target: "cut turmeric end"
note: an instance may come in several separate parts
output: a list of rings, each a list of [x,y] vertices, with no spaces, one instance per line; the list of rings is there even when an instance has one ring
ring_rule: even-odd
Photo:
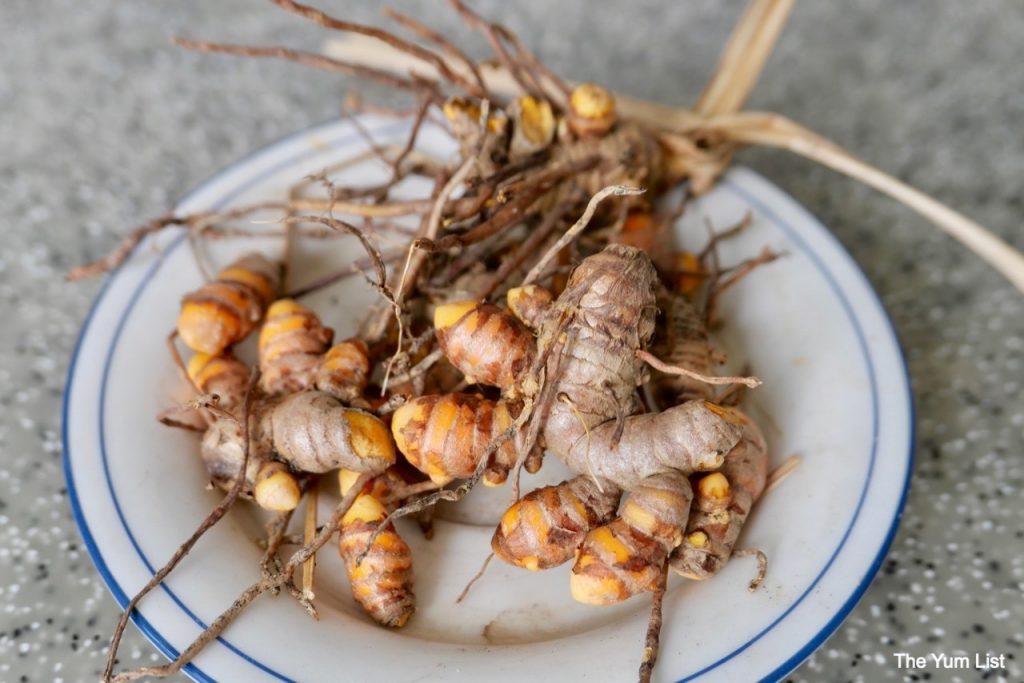
[[[482,115],[481,107],[475,102],[463,97],[456,96],[448,99],[444,104],[442,108],[443,113],[450,122],[454,123],[461,118],[466,118],[477,123]],[[493,112],[488,116],[487,127],[490,133],[499,133],[505,128],[507,120],[501,112]]]
[[[590,83],[584,83],[575,87],[570,96],[570,104],[573,114],[588,119],[602,119],[614,114],[615,108],[614,98],[608,90],[596,84]]]
[[[362,459],[375,459],[382,460],[389,464],[395,462],[395,450],[387,428],[381,420],[371,414],[356,410],[346,409],[344,415],[350,429],[349,443],[357,456]]]
[[[478,301],[469,300],[440,305],[435,309],[434,318],[434,327],[438,330],[444,330],[454,325],[469,313],[478,307]]]
[[[414,423],[424,424],[430,412],[430,406],[424,401],[420,399],[414,399],[399,407],[392,416],[391,425],[391,432],[398,449],[408,458],[415,458],[419,450],[418,443],[408,441],[405,429]]]
[[[240,324],[236,317],[215,305],[201,302],[185,302],[181,309],[177,325],[178,333],[184,343],[194,351],[211,355],[217,355],[230,345],[239,332]]]
[[[257,482],[254,488],[254,497],[258,505],[266,510],[283,512],[293,510],[298,506],[301,494],[298,484],[293,475],[282,464],[275,462],[264,464],[257,477]]]
[[[522,319],[521,306],[522,302],[531,298],[533,293],[532,290],[537,288],[533,285],[528,285],[524,287],[516,287],[509,289],[506,295],[506,301],[510,310],[518,318]]]
[[[199,386],[203,383],[199,379],[204,375],[204,371],[207,367],[217,356],[201,352],[192,356],[187,363],[187,374],[190,379]]]
[[[570,97],[570,109],[567,121],[570,128],[577,136],[602,136],[612,129],[616,121],[615,102],[613,97],[607,89],[594,84],[583,84],[574,88]]]
[[[625,563],[630,559],[631,555],[629,548],[618,539],[610,528],[606,526],[603,526],[593,530],[588,534],[588,538],[584,542],[585,546],[596,545],[613,555],[616,563]],[[586,551],[580,555],[585,556]]]
[[[715,472],[701,478],[697,485],[698,492],[701,497],[708,499],[719,500],[723,500],[729,497],[731,492],[731,488],[727,479],[721,472]]]
[[[601,578],[584,573],[578,573],[574,571],[570,576],[570,589],[572,596],[577,602],[594,605],[607,605],[619,602],[623,599],[624,588],[620,581],[612,577]]]
[[[551,140],[554,134],[556,123],[553,111],[550,104],[545,100],[540,100],[531,96],[524,96],[517,99],[520,112],[519,126],[527,139],[531,142],[537,144],[545,144]]]
[[[452,97],[445,102],[442,108],[443,114],[448,120],[453,122],[462,116],[466,116],[472,119],[479,119],[481,113],[479,107],[474,103],[462,97]]]
[[[343,496],[349,491],[356,482],[360,475],[360,473],[351,470],[343,469],[339,469],[338,471],[339,493]]]
[[[658,519],[653,513],[637,504],[632,500],[627,500],[622,509],[621,514],[622,519],[631,527],[640,531],[650,536],[657,536],[659,528],[662,526]]]
[[[687,536],[686,541],[689,546],[699,549],[705,547],[707,544],[709,539],[706,533],[698,530],[691,533]]]
[[[358,496],[352,506],[342,518],[342,525],[352,524],[357,521],[370,522],[378,522],[382,520],[386,517],[387,513],[382,503],[372,496],[363,494]]]

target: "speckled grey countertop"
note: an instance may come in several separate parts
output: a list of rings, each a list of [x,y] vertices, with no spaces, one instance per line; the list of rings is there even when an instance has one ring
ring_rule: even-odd
[[[335,115],[349,82],[279,63],[203,58],[168,46],[169,33],[315,47],[322,33],[255,0],[205,2],[6,0],[0,4],[0,200],[6,225],[0,245],[0,493],[0,681],[96,680],[117,610],[85,553],[69,509],[61,465],[58,406],[73,340],[100,283],[66,284],[61,277],[72,265],[105,253],[128,227],[165,210],[189,187],[249,151],[292,131]],[[742,160],[769,177],[829,225],[864,269],[884,301],[907,352],[919,416],[916,470],[902,526],[878,577],[848,621],[791,679],[811,681],[942,680],[1024,680],[1024,463],[1024,298],[981,262],[911,212],[837,175],[779,152],[752,151]],[[1016,0],[961,2],[859,0],[799,5],[750,105],[786,113],[979,220],[1022,249],[1024,84],[1020,45],[1024,35],[1024,7]],[[742,4],[734,1],[597,3],[481,2],[476,5],[519,30],[549,64],[572,79],[593,79],[633,95],[682,105],[695,99]],[[1006,654],[1005,670],[955,672],[931,669],[912,674],[897,669],[894,653],[958,652]],[[123,663],[157,658],[133,629],[124,639]],[[375,3],[324,2],[365,22],[378,19]],[[459,29],[448,12],[429,10],[430,20],[444,29]],[[429,11],[412,0],[395,3],[416,16]]]

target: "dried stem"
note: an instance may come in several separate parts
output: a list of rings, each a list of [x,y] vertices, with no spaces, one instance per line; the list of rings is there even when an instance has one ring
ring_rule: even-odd
[[[733,238],[750,227],[753,222],[753,213],[749,210],[744,213],[743,218],[739,220],[736,224],[724,230],[717,232],[712,231],[712,233],[704,247],[697,255],[698,260],[703,263],[722,241]]]
[[[508,30],[485,20],[463,4],[460,0],[450,0],[451,4],[463,19],[467,25],[480,31],[489,42],[498,60],[508,71],[525,93],[539,98],[546,99],[543,91],[531,74],[523,65],[510,56],[502,41],[503,35],[511,34]]]
[[[242,461],[231,488],[219,504],[212,510],[188,539],[182,543],[169,560],[126,605],[117,624],[111,640],[103,673],[102,680],[110,681],[121,639],[130,617],[141,600],[153,589],[161,584],[206,532],[222,519],[238,498],[242,491],[246,480],[245,474],[250,455],[249,420],[254,388],[259,377],[259,368],[253,368],[249,378],[242,410],[242,438],[243,450]]]
[[[519,247],[513,255],[501,263],[488,284],[479,294],[479,298],[484,299],[489,297],[507,280],[509,276],[524,264],[527,259],[535,253],[561,223],[571,204],[567,202],[562,202],[546,213],[542,222],[536,229],[532,230],[527,238]]]
[[[181,225],[184,219],[169,214],[152,220],[147,223],[132,230],[110,254],[100,260],[74,268],[67,276],[67,281],[75,281],[111,271],[125,261],[143,239],[147,236],[173,225]]]
[[[477,163],[475,157],[469,157],[463,161],[459,167],[443,186],[433,201],[425,226],[418,237],[419,240],[435,240],[441,226],[441,217],[447,201],[451,195],[465,180]],[[397,294],[397,300],[401,303],[407,294],[415,285],[420,270],[427,256],[427,252],[412,248],[404,270]]]
[[[201,212],[181,217],[169,214],[157,218],[131,231],[110,254],[99,260],[74,268],[67,276],[68,281],[75,281],[111,271],[126,260],[145,237],[172,226],[185,226],[200,233],[214,222],[238,218],[262,210],[284,208],[288,205],[281,202],[268,202],[247,206],[223,213]]]
[[[781,464],[769,473],[765,487],[762,496],[779,485],[797,469],[801,461],[801,457],[797,454],[792,454],[785,459]]]
[[[419,105],[413,119],[405,145],[399,152],[395,159],[391,162],[392,168],[392,177],[389,185],[395,185],[403,176],[401,169],[402,165],[413,151],[415,146],[424,121],[432,103],[429,98],[421,98]]]
[[[777,260],[782,254],[765,247],[758,256],[748,259],[729,269],[719,269],[715,271],[711,284],[708,290],[705,308],[705,319],[708,326],[712,327],[716,324],[718,304],[721,295],[729,288],[760,266]],[[728,277],[722,278],[721,276],[728,272]]]
[[[403,501],[412,497],[435,491],[439,489],[439,485],[430,480],[408,484],[395,486],[389,494],[380,501],[385,505],[389,505]]]
[[[793,0],[751,0],[735,28],[722,54],[714,75],[704,90],[694,108],[697,113],[705,116],[739,111],[757,82],[792,9]]]
[[[422,65],[419,61],[390,49],[383,49],[372,40],[358,35],[348,35],[341,38],[326,41],[324,48],[325,54],[338,59],[353,61],[394,74],[416,73],[425,77],[438,77],[436,70]],[[692,111],[664,104],[637,99],[615,92],[616,109],[624,120],[630,120],[648,129],[682,131],[691,130],[705,120]],[[523,94],[523,89],[504,65],[496,63],[484,63],[478,67],[486,87],[494,96],[513,97]],[[449,67],[460,68],[453,61],[449,61]]]
[[[180,373],[193,389],[198,396],[203,393],[189,374],[185,363],[178,349],[175,341],[179,335],[176,328],[166,337],[166,343],[173,362]]]
[[[429,248],[435,252],[458,246],[465,246],[484,240],[508,228],[520,223],[528,208],[550,191],[560,182],[577,174],[591,169],[599,163],[600,157],[593,156],[565,166],[538,173],[528,186],[524,187],[509,201],[498,209],[495,214],[464,234],[449,235],[434,242]],[[505,194],[513,193],[512,189],[504,189]]]
[[[721,134],[735,142],[783,148],[813,160],[856,179],[904,204],[927,218],[949,235],[969,248],[1024,293],[1024,255],[1004,241],[975,222],[912,187],[858,159],[842,148],[784,117],[773,114],[748,112],[708,120],[708,129]]]
[[[317,525],[317,511],[319,495],[318,486],[315,482],[306,496],[305,507],[303,544],[309,544],[316,535]],[[316,557],[314,553],[302,564],[302,596],[304,600],[311,602],[315,597],[314,585],[316,562]]]
[[[260,563],[261,574],[264,578],[276,572],[280,571],[281,567],[277,554],[280,548],[287,540],[287,528],[294,513],[294,509],[277,513],[267,525],[268,534],[265,551]],[[277,593],[276,589],[273,593]]]
[[[366,257],[357,260],[337,271],[316,280],[309,284],[289,292],[283,295],[288,298],[300,298],[320,290],[354,275],[362,273],[369,267],[374,265],[373,259]],[[381,261],[386,264],[393,264],[399,261],[405,253],[405,249],[386,252],[380,255]]]
[[[588,225],[601,201],[610,196],[626,196],[643,194],[646,190],[641,188],[619,185],[614,185],[603,188],[590,199],[582,216],[548,251],[532,269],[527,275],[522,284],[524,287],[536,281],[544,271],[550,261]]]
[[[697,170],[707,179],[714,178],[725,168],[735,150],[728,143],[720,151],[700,149],[689,137],[701,133],[718,133],[730,143],[780,147],[809,158],[866,184],[915,210],[978,255],[1019,289],[1024,292],[1024,255],[980,225],[919,191],[856,158],[827,140],[777,115],[748,113],[718,115],[708,118],[689,110],[637,99],[615,93],[617,110],[623,120],[630,120],[659,134],[659,138],[676,154],[690,155],[690,163],[706,166]],[[326,47],[330,54],[355,59],[390,73],[406,73],[410,66],[409,60],[370,49],[362,41],[333,41]],[[499,95],[515,95],[523,91],[505,67],[484,65],[480,72],[488,89]],[[767,123],[762,120],[760,131],[747,125],[749,116],[774,120]]]
[[[442,359],[444,355],[441,349],[435,349],[425,356],[415,365],[403,374],[394,376],[390,378],[390,383],[395,384],[403,384],[423,375],[437,362]]]
[[[542,90],[546,92],[543,81],[535,76],[539,75],[555,88],[555,94],[546,93],[546,97],[555,105],[565,105],[571,93],[571,88],[561,77],[542,62],[530,51],[516,34],[500,24],[492,23],[499,36],[508,42],[515,48],[517,56],[522,62],[526,71]]]
[[[373,218],[392,218],[419,215],[429,210],[432,205],[431,200],[409,200],[388,202],[370,203],[345,201],[333,199],[304,199],[304,204],[297,207],[309,210],[329,211],[349,215]]]
[[[193,40],[175,36],[171,41],[177,46],[194,51],[208,53],[217,53],[256,58],[280,58],[314,68],[351,75],[376,81],[382,84],[396,89],[428,94],[437,99],[441,99],[436,89],[436,83],[399,77],[391,73],[309,52],[294,49],[282,46],[252,46]]]
[[[243,218],[262,211],[316,210],[328,207],[325,201],[298,198],[291,201],[272,201],[255,203],[220,212],[206,211],[180,216],[169,214],[155,219],[133,230],[104,258],[75,268],[68,274],[67,279],[73,281],[95,276],[115,269],[129,257],[145,237],[169,227],[180,226],[187,228],[193,235],[200,236],[213,229],[219,223]],[[259,236],[259,232],[219,227],[215,229],[226,236],[241,236],[246,237]],[[405,207],[387,207],[393,210],[404,211],[394,215],[407,215]]]
[[[661,577],[652,597],[652,605],[646,635],[644,652],[638,674],[638,680],[642,683],[649,683],[659,653],[660,637],[663,619],[663,602],[667,587],[667,583],[669,563],[666,561],[661,571]]]
[[[485,97],[486,93],[480,84],[467,80],[450,68],[445,60],[435,53],[417,44],[410,42],[381,29],[339,19],[314,8],[291,0],[272,0],[277,6],[301,16],[329,29],[368,36],[384,43],[399,51],[432,65],[445,79],[475,97]]]
[[[374,270],[377,277],[377,281],[370,280],[371,284],[383,293],[386,298],[393,301],[393,296],[387,286],[387,269],[380,251],[372,244],[360,229],[342,220],[325,216],[294,216],[284,218],[286,223],[308,222],[322,224],[340,233],[349,234],[356,237],[366,252],[370,265]]]
[[[449,57],[458,61],[470,75],[482,94],[482,98],[491,100],[495,98],[488,90],[478,67],[475,62],[449,40],[442,35],[413,19],[389,7],[385,7],[384,12],[388,17],[415,34],[438,45]]]
[[[434,240],[440,229],[442,212],[449,197],[464,181],[477,162],[475,155],[465,159],[457,170],[444,184],[434,199],[429,215],[425,219],[419,238],[410,245],[405,265],[394,301],[394,309],[399,328],[395,351],[385,370],[385,374],[382,384],[382,393],[386,392],[391,372],[395,362],[402,351],[404,327],[401,314],[403,304],[408,292],[415,288],[421,269],[428,253],[417,248],[417,243],[421,240]],[[485,99],[482,111],[485,122],[489,109],[489,103]]]
[[[535,403],[526,408],[517,420],[517,424],[530,419],[525,437],[517,444],[518,452],[513,471],[512,497],[514,501],[518,501],[520,497],[521,470],[529,458],[534,457],[534,448],[539,438],[542,423],[547,415],[548,408],[554,399],[553,393],[558,384],[563,366],[564,350],[571,347],[577,339],[578,329],[574,326],[569,326],[572,316],[563,316],[555,327],[554,333],[550,337],[552,343],[542,344],[538,354],[527,376],[536,378],[539,389]],[[557,350],[554,367],[550,367],[549,358]]]

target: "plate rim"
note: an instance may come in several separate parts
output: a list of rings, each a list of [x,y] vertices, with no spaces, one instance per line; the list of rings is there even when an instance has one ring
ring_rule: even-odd
[[[850,614],[876,576],[893,542],[904,512],[915,462],[917,417],[915,399],[905,351],[895,327],[877,292],[856,260],[832,232],[808,210],[785,191],[757,172],[743,166],[734,166],[722,180],[723,184],[752,204],[770,220],[781,227],[788,223],[772,209],[729,179],[732,174],[746,175],[773,190],[785,204],[822,233],[848,267],[864,291],[882,323],[903,374],[908,435],[906,472],[892,521],[874,559],[846,601],[809,641],[762,680],[776,680],[791,672],[824,643]],[[72,513],[91,560],[117,603],[123,609],[130,600],[109,568],[89,528],[74,481],[68,426],[68,417],[72,395],[71,388],[83,343],[90,330],[94,316],[120,272],[124,264],[107,275],[84,319],[73,349],[65,381],[62,411],[63,466]],[[343,124],[343,119],[334,118],[303,128],[255,149],[212,173],[183,195],[174,205],[180,207],[222,178],[253,162],[258,157],[275,149],[289,146],[308,135]],[[873,478],[869,474],[854,517],[832,557],[804,593],[772,623],[748,642],[725,657],[681,680],[692,681],[736,656],[780,623],[818,583],[844,546],[846,538],[855,526],[864,497]],[[174,658],[179,653],[156,628],[136,609],[130,619],[154,646],[167,657]],[[222,638],[216,639],[241,658],[279,680],[291,680],[286,676],[267,667]],[[194,680],[207,681],[216,680],[192,662],[181,669]],[[818,263],[818,267],[850,313],[853,309],[827,269]],[[172,599],[195,621],[203,623],[172,595]],[[861,333],[856,317],[851,314],[859,337]],[[148,238],[133,251],[133,256],[148,242]],[[816,257],[816,252],[806,245],[806,252]],[[154,270],[161,260],[157,257],[150,269]],[[148,281],[152,274],[148,270],[142,281]]]

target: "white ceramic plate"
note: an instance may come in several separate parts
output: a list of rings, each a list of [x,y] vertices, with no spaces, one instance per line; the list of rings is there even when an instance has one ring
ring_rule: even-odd
[[[673,578],[667,598],[658,680],[732,681],[782,678],[836,630],[876,573],[897,525],[907,487],[913,450],[913,413],[905,364],[889,321],[864,276],[830,233],[794,201],[749,170],[735,169],[681,222],[681,241],[694,247],[705,240],[703,217],[723,228],[752,210],[753,227],[723,248],[723,263],[736,262],[768,245],[788,255],[757,271],[724,297],[722,314],[727,324],[719,341],[736,364],[745,359],[766,384],[750,394],[747,406],[766,428],[773,465],[795,452],[803,457],[800,469],[758,504],[740,544],[765,550],[771,562],[764,588],[750,595],[745,588],[754,570],[750,559],[733,561],[712,581],[696,583]],[[577,605],[568,592],[568,566],[534,574],[495,563],[461,606],[453,601],[487,554],[492,527],[439,520],[434,540],[426,543],[411,524],[400,529],[414,547],[418,612],[406,628],[394,633],[372,624],[350,599],[340,562],[330,544],[321,552],[318,579],[320,622],[314,622],[288,598],[263,598],[186,669],[197,680],[405,681],[422,680],[631,680],[638,665],[650,601],[645,595],[612,608]],[[146,242],[108,282],[87,318],[71,364],[64,409],[66,474],[74,512],[92,559],[118,602],[124,605],[220,498],[207,489],[194,435],[161,427],[153,415],[186,395],[163,346],[182,294],[198,286],[201,278],[180,232]],[[256,512],[240,508],[204,538],[163,587],[146,598],[134,621],[160,650],[173,657],[258,574],[260,525]],[[285,185],[362,150],[366,143],[348,122],[330,122],[284,139],[223,170],[191,193],[178,209],[189,212],[284,196]],[[311,301],[343,338],[373,294],[363,281],[355,278]],[[298,256],[301,279],[309,279],[339,259],[362,254],[347,238],[311,246]],[[370,118],[363,122],[380,141],[403,142],[404,124]],[[420,145],[443,158],[452,156],[450,144],[437,130],[426,130]],[[224,240],[213,251],[219,265],[250,245]],[[380,165],[370,161],[350,173],[366,184],[383,177]],[[545,477],[558,477],[559,467],[549,457]],[[273,253],[281,244],[268,239],[259,245]]]

